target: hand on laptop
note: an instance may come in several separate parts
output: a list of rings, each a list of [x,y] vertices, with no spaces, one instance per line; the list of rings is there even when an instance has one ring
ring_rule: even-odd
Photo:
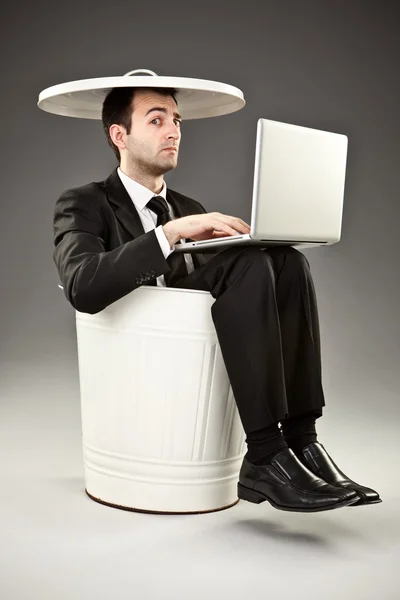
[[[197,241],[219,238],[250,233],[250,226],[245,222],[242,219],[216,212],[211,213],[190,215],[170,221],[163,226],[164,232],[170,244],[171,248],[182,238],[190,238]]]

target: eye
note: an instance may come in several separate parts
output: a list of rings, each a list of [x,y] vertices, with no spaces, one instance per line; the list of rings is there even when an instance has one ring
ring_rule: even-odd
[[[158,118],[156,118],[152,120],[151,123],[152,124],[157,124],[154,122],[159,121],[161,120]]]
[[[181,121],[179,119],[175,119],[175,123],[179,128],[181,125]]]

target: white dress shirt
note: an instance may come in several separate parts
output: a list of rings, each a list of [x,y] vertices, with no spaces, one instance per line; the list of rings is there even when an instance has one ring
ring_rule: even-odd
[[[166,258],[174,251],[170,246],[161,225],[156,228],[157,219],[157,215],[146,206],[152,197],[157,195],[163,197],[167,203],[172,220],[174,217],[173,209],[166,199],[167,186],[164,180],[161,192],[157,194],[137,182],[129,177],[118,167],[117,172],[138,213],[145,232],[155,229],[155,233],[164,256]],[[193,261],[190,254],[184,254],[187,269],[190,274],[194,269]],[[157,286],[166,287],[164,275],[157,277]],[[182,238],[181,242],[186,241]]]

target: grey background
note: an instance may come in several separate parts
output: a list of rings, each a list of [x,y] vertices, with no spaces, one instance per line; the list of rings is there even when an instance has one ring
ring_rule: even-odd
[[[243,597],[250,594],[271,593],[273,598],[292,597],[295,581],[297,598],[308,597],[309,584],[323,598],[337,597],[338,590],[350,589],[354,598],[395,598],[400,581],[395,569],[395,552],[399,550],[398,459],[400,322],[398,161],[399,153],[399,26],[397,2],[374,1],[186,2],[34,2],[13,1],[1,23],[1,146],[2,178],[0,256],[1,263],[0,498],[1,507],[0,594],[5,600],[28,598],[121,598],[135,589],[139,598],[170,598]],[[225,117],[185,122],[178,169],[166,177],[171,187],[202,202],[207,208],[250,219],[256,119],[262,117],[347,134],[349,145],[342,236],[338,245],[304,251],[311,264],[319,303],[326,410],[318,425],[321,439],[348,475],[379,489],[385,501],[381,505],[312,516],[291,515],[241,502],[235,509],[206,516],[169,518],[116,511],[93,503],[84,494],[74,311],[57,287],[58,277],[52,258],[52,217],[55,200],[64,189],[105,178],[116,165],[99,122],[67,118],[40,112],[35,103],[43,88],[71,80],[118,75],[136,68],[149,68],[162,75],[204,78],[229,83],[242,89],[248,105],[241,111]]]

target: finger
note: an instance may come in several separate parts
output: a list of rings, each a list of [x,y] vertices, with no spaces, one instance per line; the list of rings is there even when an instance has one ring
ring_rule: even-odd
[[[215,238],[232,237],[223,232],[219,231],[215,230],[214,230],[211,237]],[[237,236],[237,233],[236,234]]]
[[[217,219],[221,222],[235,229],[237,232],[242,233],[247,233],[250,231],[250,227],[245,222],[238,218],[227,215],[222,215]]]
[[[241,219],[237,217],[232,217],[234,216],[218,213],[216,213],[216,218],[223,219],[225,223],[226,222],[227,222],[231,225],[239,224],[246,228],[250,229],[250,225],[249,225],[244,221]]]
[[[239,218],[238,219],[242,225],[243,225],[250,230],[251,229],[250,225],[246,222]]]
[[[225,235],[238,235],[238,231],[231,227],[227,224],[222,221],[215,219],[211,224],[211,228],[217,231],[221,231],[225,233]]]

